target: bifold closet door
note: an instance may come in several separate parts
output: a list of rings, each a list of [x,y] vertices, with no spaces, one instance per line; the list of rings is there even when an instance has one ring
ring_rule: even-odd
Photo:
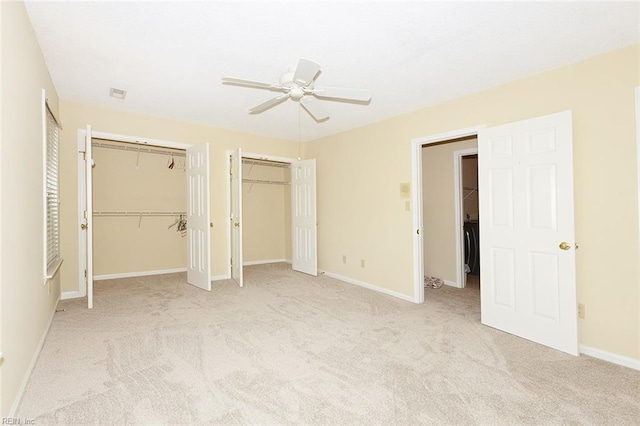
[[[209,158],[209,148],[208,144],[188,147],[186,151],[187,195],[187,278],[188,283],[208,291],[211,291],[211,273],[210,208],[210,181]]]
[[[92,131],[91,126],[87,125],[86,129],[85,142],[85,204],[84,215],[85,219],[84,228],[81,229],[84,233],[86,237],[86,267],[85,274],[87,298],[87,305],[89,309],[93,308],[93,217],[93,174]]]
[[[231,260],[231,278],[237,283],[239,287],[243,287],[243,235],[242,212],[243,207],[242,198],[242,149],[240,147],[232,153],[230,159],[231,189]]]
[[[292,219],[292,266],[294,270],[317,276],[317,224],[316,201],[316,159],[297,161],[291,163]]]

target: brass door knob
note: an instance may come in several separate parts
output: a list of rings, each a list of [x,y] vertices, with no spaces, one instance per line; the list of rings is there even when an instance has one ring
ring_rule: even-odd
[[[566,242],[562,242],[559,244],[559,248],[563,250],[569,250],[571,247],[572,246],[568,243]]]
[[[239,227],[240,224],[237,222],[238,223],[234,223],[235,228],[236,227]]]
[[[81,230],[85,230],[88,229],[88,225],[83,223],[82,225],[81,223]]]

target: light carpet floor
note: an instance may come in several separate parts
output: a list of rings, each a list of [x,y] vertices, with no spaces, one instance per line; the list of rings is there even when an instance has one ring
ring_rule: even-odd
[[[640,423],[640,372],[584,356],[574,357],[481,325],[478,287],[426,289],[427,302],[420,306],[323,276],[316,278],[292,271],[287,263],[245,267],[246,286],[240,290],[232,281],[215,282],[211,294],[185,284],[185,274],[176,274],[96,282],[94,310],[86,310],[84,300],[61,301],[51,328],[16,415],[35,420],[37,425],[108,424],[221,424],[398,425],[435,424],[538,425],[557,424],[636,425]]]

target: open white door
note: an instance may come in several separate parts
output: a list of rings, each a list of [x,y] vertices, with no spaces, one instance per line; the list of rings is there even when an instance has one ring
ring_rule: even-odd
[[[316,202],[316,159],[291,162],[292,215],[292,269],[298,271],[317,276],[317,225]]]
[[[187,195],[187,282],[210,292],[211,288],[210,223],[210,197],[209,144],[205,144],[188,147],[186,151]]]
[[[85,221],[83,230],[86,235],[86,272],[85,276],[87,288],[87,303],[90,310],[93,306],[93,231],[92,214],[93,210],[92,203],[92,169],[93,165],[92,152],[92,133],[91,126],[87,124],[85,140],[85,177],[86,181],[85,192],[85,208],[84,213]]]
[[[230,172],[231,176],[231,248],[231,277],[241,288],[243,285],[243,249],[242,244],[243,240],[242,229],[242,150],[239,148],[231,154],[231,168]]]
[[[478,135],[479,207],[480,211],[481,323],[574,355],[578,355],[575,269],[572,146],[572,111],[560,113],[481,130]]]

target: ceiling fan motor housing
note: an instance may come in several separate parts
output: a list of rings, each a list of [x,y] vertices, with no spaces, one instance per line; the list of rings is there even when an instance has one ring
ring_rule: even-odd
[[[290,68],[290,70],[282,75],[279,80],[280,84],[283,88],[289,89],[288,92],[291,99],[296,100],[300,100],[306,93],[304,89],[313,89],[313,82],[304,88],[297,83],[293,81],[293,79],[295,72],[295,67],[292,71]]]
[[[279,81],[281,86],[286,87],[290,87],[294,86],[293,78],[294,74],[294,72],[293,71],[288,71],[281,76]]]

